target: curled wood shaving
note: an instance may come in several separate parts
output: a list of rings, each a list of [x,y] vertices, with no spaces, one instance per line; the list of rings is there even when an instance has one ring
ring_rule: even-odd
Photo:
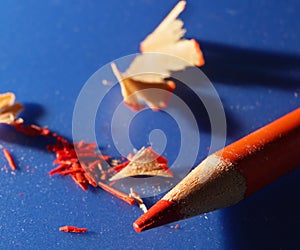
[[[183,70],[188,67],[197,66],[201,66],[205,64],[203,54],[198,43],[195,39],[185,39],[184,35],[186,31],[183,27],[184,23],[178,17],[185,8],[186,2],[180,0],[163,21],[158,25],[156,29],[143,40],[140,44],[141,54],[137,55],[125,72],[120,72],[115,64],[111,64],[112,69],[121,86],[121,90],[125,103],[134,110],[139,110],[147,106],[154,110],[162,109],[166,107],[169,101],[171,94],[175,87],[175,83],[166,79],[171,77],[171,72]]]
[[[147,148],[143,147],[132,157],[127,165],[108,180],[113,181],[128,177],[143,175],[152,176],[173,177],[173,173],[168,167],[166,158],[159,155],[150,147]]]
[[[0,94],[0,123],[11,124],[13,124],[16,120],[17,115],[21,112],[24,108],[22,104],[18,102],[15,102],[15,95],[12,93],[11,92],[7,92],[7,93]],[[17,120],[20,122],[23,120],[20,118]]]

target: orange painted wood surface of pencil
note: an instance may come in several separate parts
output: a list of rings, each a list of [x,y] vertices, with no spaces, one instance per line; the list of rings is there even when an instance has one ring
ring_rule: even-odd
[[[153,206],[133,224],[134,229],[139,232],[169,223],[233,205],[294,169],[300,166],[300,108],[299,108],[276,120],[207,157],[179,183],[171,190],[159,201]]]
[[[216,153],[218,156],[219,154],[224,161],[229,161],[235,165],[246,179],[247,191],[246,189],[245,197],[246,197],[282,176],[300,165],[300,108],[299,108],[284,116],[262,128],[229,145],[223,150]]]

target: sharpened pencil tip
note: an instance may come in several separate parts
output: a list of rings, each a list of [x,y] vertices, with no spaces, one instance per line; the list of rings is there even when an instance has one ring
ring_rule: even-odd
[[[178,205],[174,202],[166,200],[160,200],[153,206],[144,214],[132,224],[135,231],[139,233],[140,232],[153,228],[167,224],[176,221],[183,219],[185,217],[180,213],[180,209]]]

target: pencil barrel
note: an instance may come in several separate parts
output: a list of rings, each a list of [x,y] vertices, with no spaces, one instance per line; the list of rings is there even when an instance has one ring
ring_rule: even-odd
[[[218,153],[224,161],[230,161],[242,174],[245,178],[247,188],[244,196],[246,197],[255,192],[296,168],[300,166],[300,107],[294,111],[288,114],[252,133],[226,147]]]
[[[300,107],[292,112],[263,127],[235,142],[227,146],[223,149],[209,156],[203,161],[169,192],[134,223],[134,228],[138,232],[159,226],[164,224],[194,216],[232,205],[236,203],[294,169],[300,166]]]

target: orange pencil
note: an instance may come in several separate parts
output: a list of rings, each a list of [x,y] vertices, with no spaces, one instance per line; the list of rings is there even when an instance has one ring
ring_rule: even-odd
[[[137,220],[133,224],[135,231],[139,232],[169,223],[201,214],[232,205],[238,202],[272,182],[292,170],[300,166],[300,107],[292,112],[265,126],[209,156],[192,171],[178,184],[159,201]]]

